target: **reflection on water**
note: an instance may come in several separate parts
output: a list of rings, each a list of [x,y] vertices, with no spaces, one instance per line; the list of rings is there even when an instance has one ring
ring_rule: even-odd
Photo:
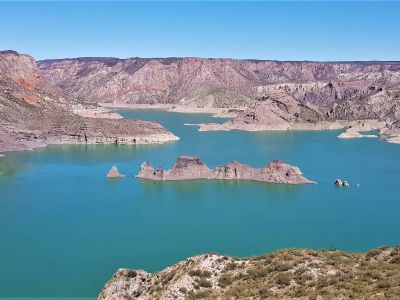
[[[0,177],[3,176],[14,176],[18,172],[23,170],[29,167],[29,164],[24,162],[23,161],[16,158],[9,154],[8,153],[6,157],[0,157]]]

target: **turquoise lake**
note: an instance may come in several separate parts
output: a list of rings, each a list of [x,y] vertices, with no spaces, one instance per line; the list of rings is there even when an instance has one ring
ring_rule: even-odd
[[[372,247],[400,244],[400,145],[390,144],[378,139],[341,140],[336,137],[341,131],[249,133],[237,131],[227,132],[198,132],[196,127],[183,125],[189,123],[224,121],[205,114],[186,114],[144,110],[138,111],[120,110],[125,117],[158,121],[182,140],[162,145],[136,146],[53,146],[28,152],[8,153],[0,161],[0,297],[96,297],[104,284],[119,267],[134,268],[156,271],[195,254],[211,252],[240,256],[249,256],[289,247],[311,248],[315,249],[332,247],[349,251],[366,251]],[[291,186],[251,182],[208,181],[172,182],[145,182],[134,178],[142,162],[148,160],[155,166],[170,168],[178,156],[183,154],[200,156],[210,168],[235,159],[259,168],[274,159],[280,159],[301,168],[307,178],[317,181],[316,185]],[[128,177],[121,180],[106,180],[105,175],[114,163]],[[336,177],[350,181],[350,188],[336,187],[333,182]]]

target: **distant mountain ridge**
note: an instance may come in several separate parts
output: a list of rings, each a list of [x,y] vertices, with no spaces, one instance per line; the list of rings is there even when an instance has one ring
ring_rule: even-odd
[[[345,105],[346,101],[367,103],[378,94],[386,103],[399,97],[400,83],[400,62],[381,62],[377,61],[365,62],[324,62],[253,60],[183,57],[185,58],[129,58],[125,59],[111,58],[86,58],[47,60],[39,61],[38,65],[45,78],[54,85],[62,88],[65,94],[84,102],[133,103],[168,103],[181,104],[196,107],[221,107],[225,108],[248,107],[255,105],[258,98],[273,98],[277,95],[290,98],[303,104],[311,103],[321,109],[324,113],[328,113],[336,103],[337,116],[344,119],[370,117],[361,115],[353,116],[339,107]],[[386,113],[373,114],[380,117],[384,116]]]

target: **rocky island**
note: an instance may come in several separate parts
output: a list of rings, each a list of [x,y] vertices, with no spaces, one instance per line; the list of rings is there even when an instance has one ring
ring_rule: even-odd
[[[108,178],[123,178],[127,177],[125,175],[120,173],[118,170],[118,168],[114,165],[109,171],[106,176]]]
[[[286,184],[308,184],[316,182],[306,179],[299,168],[290,165],[276,159],[266,166],[261,168],[255,168],[237,161],[233,161],[225,165],[220,165],[213,169],[209,169],[198,157],[186,156],[180,156],[176,161],[173,167],[169,170],[164,170],[161,168],[154,169],[152,165],[147,161],[142,164],[139,174],[136,175],[137,178],[166,181],[202,179],[219,180],[247,180]]]
[[[107,283],[99,295],[98,300],[137,299],[160,299],[164,300],[177,299],[310,299],[396,299],[400,298],[400,247],[391,248],[382,247],[363,254],[347,253],[332,249],[316,251],[310,250],[292,249],[282,250],[256,257],[246,258],[238,258],[213,254],[194,256],[154,274],[139,270],[119,269]]]

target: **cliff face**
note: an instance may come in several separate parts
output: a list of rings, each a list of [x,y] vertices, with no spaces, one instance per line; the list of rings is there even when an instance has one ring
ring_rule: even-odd
[[[388,97],[396,96],[392,91],[393,87],[398,88],[400,81],[400,62],[356,62],[350,63],[286,62],[247,60],[188,58],[144,59],[136,58],[124,59],[108,58],[84,58],[80,59],[48,60],[38,62],[39,66],[47,80],[64,89],[67,94],[83,101],[137,103],[165,102],[218,107],[248,106],[251,98],[262,96],[267,97],[279,94],[292,97],[297,101],[324,106],[334,102],[363,98],[367,99],[373,95],[382,92]]]
[[[400,247],[374,249],[365,254],[356,254],[330,250],[317,251],[288,249],[256,257],[242,259],[214,254],[209,254],[191,257],[168,268],[158,273],[152,274],[139,270],[119,269],[107,283],[97,299],[165,299],[280,299],[400,299],[399,281],[400,283]]]
[[[177,139],[175,136],[156,123],[130,120],[102,119],[85,118],[74,113],[74,101],[63,97],[60,89],[47,82],[42,76],[34,60],[30,56],[22,55],[12,51],[2,51],[0,55],[0,152],[29,149],[44,146],[48,144],[111,144],[135,144],[160,143]]]
[[[273,183],[296,184],[301,184],[314,183],[303,176],[299,168],[292,166],[281,161],[273,161],[265,167],[261,168],[254,168],[236,161],[231,162],[225,165],[220,165],[211,171],[198,157],[184,156],[180,156],[176,161],[173,167],[169,170],[165,171],[161,168],[154,169],[148,162],[144,162],[139,173],[136,177],[145,179],[156,180],[182,180],[203,179],[218,180],[222,179],[227,180],[248,180],[268,182]]]

